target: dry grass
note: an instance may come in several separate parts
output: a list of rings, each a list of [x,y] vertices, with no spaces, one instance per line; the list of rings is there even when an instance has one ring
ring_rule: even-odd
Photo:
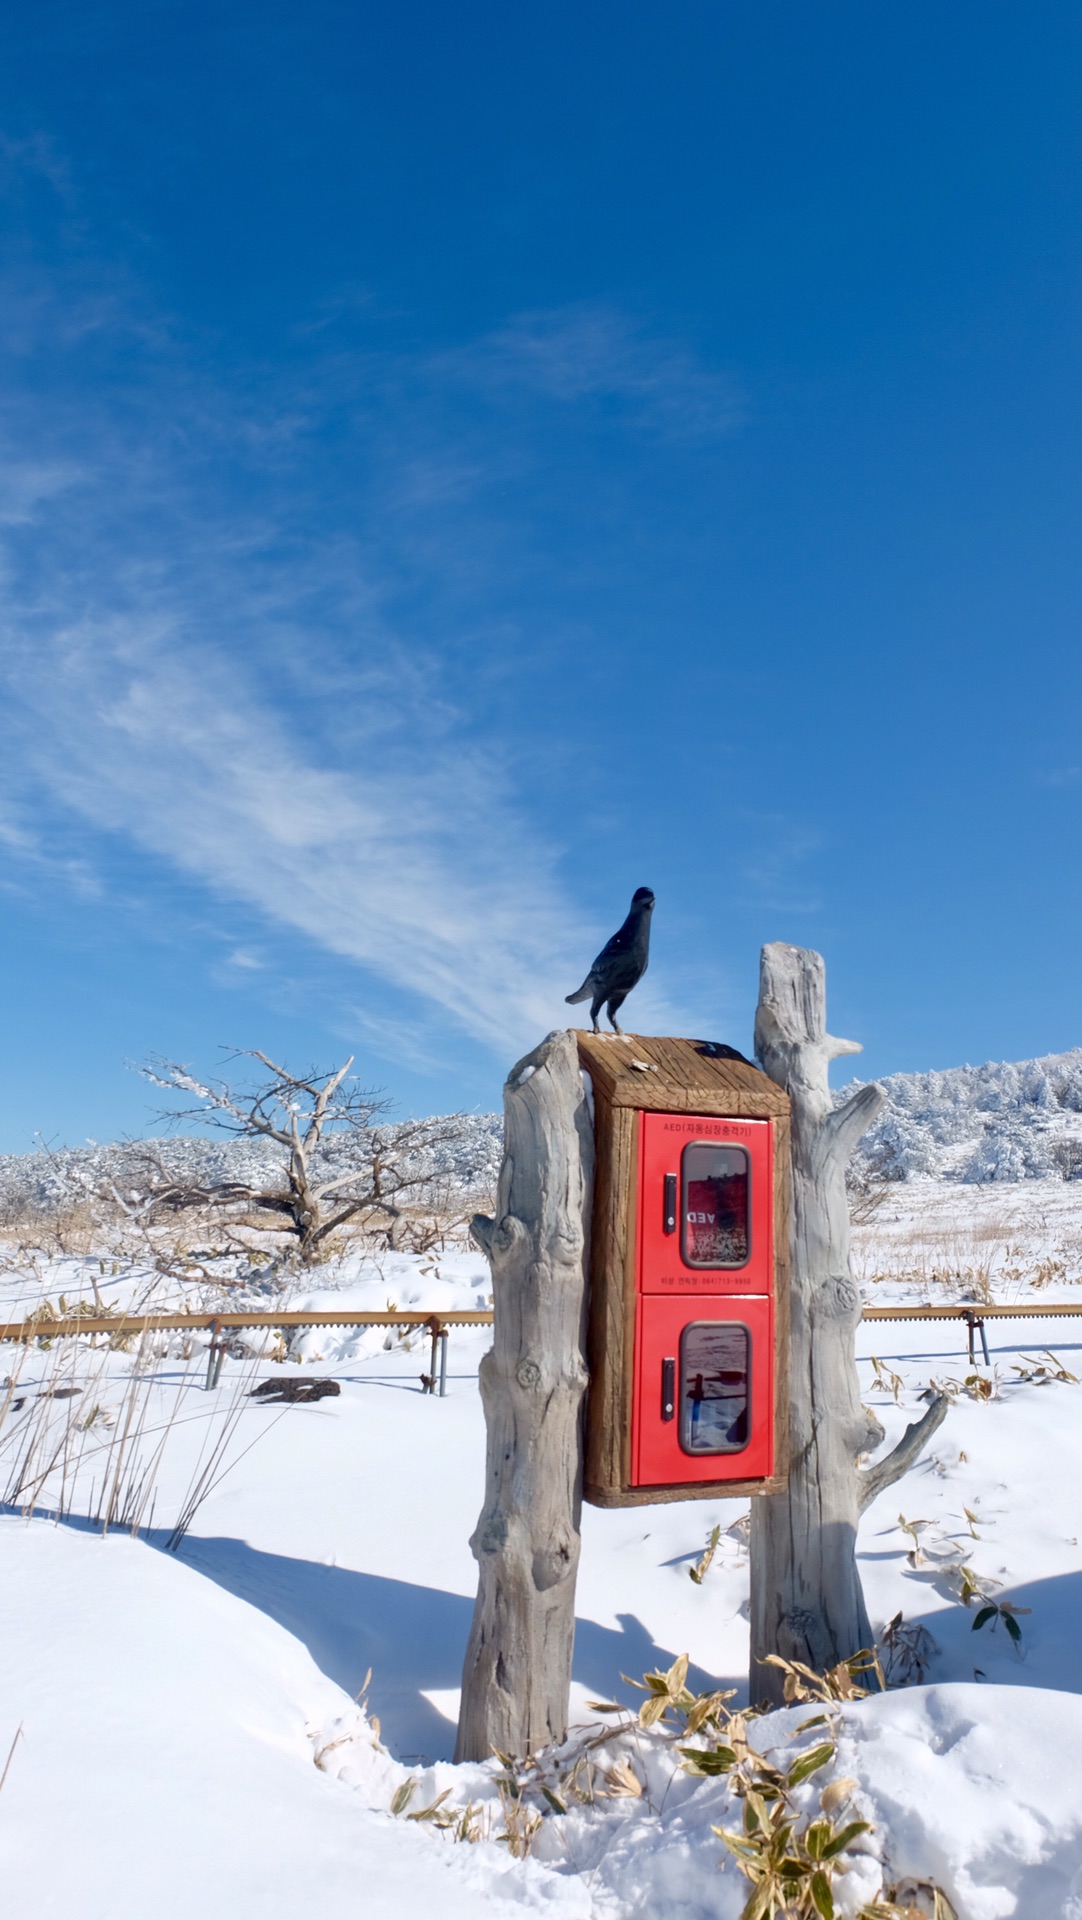
[[[7,1347],[11,1370],[0,1387],[0,1504],[25,1516],[41,1513],[58,1520],[79,1520],[106,1534],[117,1527],[135,1535],[154,1526],[161,1467],[172,1436],[195,1421],[202,1427],[202,1440],[175,1512],[167,1521],[167,1547],[177,1548],[202,1504],[247,1449],[235,1447],[237,1429],[261,1361],[258,1353],[248,1355],[227,1396],[201,1394],[204,1352],[191,1341],[143,1334],[126,1377],[118,1378],[109,1349],[91,1348],[88,1338],[70,1337],[48,1350],[43,1369],[41,1349],[29,1344]],[[181,1373],[163,1381],[158,1362],[180,1344],[188,1349]],[[277,1422],[261,1418],[251,1445]],[[200,1390],[194,1406],[188,1395],[194,1387]]]
[[[887,1283],[928,1304],[1013,1302],[1031,1292],[1069,1292],[1082,1281],[1082,1193],[1060,1185],[1051,1196],[1040,1182],[1008,1187],[956,1188],[934,1185],[915,1190],[900,1185],[889,1188],[872,1210],[854,1214],[852,1237],[853,1271],[867,1298]]]
[[[349,1222],[319,1247],[314,1258],[302,1264],[294,1248],[269,1243],[265,1220],[239,1211],[230,1218],[219,1210],[191,1211],[179,1219],[136,1222],[106,1201],[86,1200],[45,1209],[26,1206],[16,1218],[10,1210],[0,1222],[0,1272],[19,1278],[29,1290],[40,1279],[39,1296],[46,1298],[48,1269],[59,1262],[80,1265],[99,1312],[104,1307],[98,1284],[138,1267],[150,1276],[189,1287],[195,1282],[224,1294],[260,1275],[287,1282],[290,1276],[336,1265],[354,1255],[390,1252],[437,1254],[470,1248],[469,1220],[473,1212],[491,1210],[493,1196],[480,1193],[464,1205],[460,1197],[442,1204],[405,1206],[391,1227],[374,1220]]]
[[[271,1255],[253,1236],[238,1240],[236,1226],[225,1235],[220,1214],[140,1225],[100,1202],[87,1200],[5,1221],[0,1227],[0,1317],[34,1325],[34,1339],[8,1346],[0,1370],[0,1503],[27,1516],[37,1512],[82,1520],[106,1532],[119,1526],[135,1533],[153,1525],[163,1454],[177,1425],[203,1422],[203,1442],[175,1514],[167,1517],[170,1546],[178,1546],[201,1505],[238,1457],[236,1432],[259,1361],[287,1357],[281,1336],[238,1334],[228,1350],[243,1362],[230,1395],[184,1404],[206,1365],[207,1336],[197,1333],[50,1337],[50,1321],[89,1312],[102,1317],[184,1307],[203,1312],[237,1304],[237,1295],[270,1294],[281,1304],[295,1287],[310,1289],[313,1269],[294,1256]],[[433,1269],[441,1254],[469,1246],[467,1218],[461,1211],[415,1206],[396,1223],[396,1249],[428,1257]],[[323,1250],[320,1284],[334,1285],[334,1267],[356,1268],[358,1254],[377,1269],[388,1254],[388,1235],[354,1223]],[[168,1356],[181,1362],[180,1374],[163,1384],[158,1361]],[[131,1355],[130,1371],[118,1378],[117,1354]],[[275,1423],[263,1415],[259,1434]]]

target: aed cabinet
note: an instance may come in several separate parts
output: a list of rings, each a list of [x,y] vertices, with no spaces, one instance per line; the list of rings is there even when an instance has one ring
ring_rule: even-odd
[[[789,1103],[786,1093],[755,1068],[704,1041],[579,1034],[580,1063],[592,1086],[596,1156],[588,1342],[585,1498],[604,1507],[776,1491],[785,1485],[786,1429],[784,1388],[788,1325],[789,1182]]]

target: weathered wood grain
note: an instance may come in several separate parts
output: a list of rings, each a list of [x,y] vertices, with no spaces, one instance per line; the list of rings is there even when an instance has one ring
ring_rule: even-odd
[[[785,1486],[783,1478],[776,1474],[769,1478],[741,1481],[682,1484],[671,1486],[627,1487],[612,1491],[594,1488],[589,1495],[590,1504],[603,1508],[623,1508],[690,1500],[750,1498],[761,1494],[779,1491]]]
[[[590,1379],[586,1419],[586,1496],[592,1499],[591,1489],[620,1486],[630,1474],[629,1410],[633,1373],[636,1246],[634,1204],[626,1204],[626,1195],[636,1192],[638,1163],[638,1115],[630,1109],[611,1110],[603,1099],[598,1104],[595,1090],[595,1126],[597,1153],[594,1217],[591,1239],[591,1274],[588,1357]],[[618,1284],[607,1282],[619,1275]]]
[[[586,1292],[594,1158],[593,1134],[573,1034],[555,1032],[511,1071],[504,1089],[505,1145],[494,1221],[476,1217],[471,1230],[491,1262],[494,1299],[494,1343],[480,1365],[480,1384],[487,1429],[485,1500],[471,1546],[479,1565],[479,1587],[465,1660],[456,1760],[485,1760],[494,1748],[517,1757],[566,1737],[582,1486],[582,1401],[585,1383]]]
[[[774,1370],[775,1475],[758,1489],[765,1493],[782,1492],[788,1483],[790,1436],[789,1385],[791,1320],[792,1161],[791,1152],[791,1119],[787,1114],[776,1118],[774,1125],[774,1285],[775,1337]]]
[[[783,1674],[762,1662],[772,1652],[824,1672],[873,1643],[854,1552],[863,1485],[857,1458],[882,1440],[882,1428],[860,1400],[853,1342],[862,1305],[850,1272],[845,1166],[857,1140],[883,1106],[883,1089],[868,1085],[835,1110],[827,1081],[830,1060],[861,1050],[855,1043],[832,1038],[826,1031],[825,967],[819,954],[778,943],[763,948],[755,1049],[768,1074],[791,1096],[792,1220],[788,1383],[779,1400],[788,1410],[788,1481],[784,1491],[753,1502],[751,1532],[751,1699],[781,1705]],[[900,1475],[913,1457],[913,1436],[875,1469],[875,1491]],[[926,1439],[946,1411],[945,1403],[931,1413],[918,1438]]]
[[[790,1110],[784,1093],[758,1068],[743,1062],[709,1058],[698,1051],[702,1042],[674,1037],[594,1035],[584,1031],[577,1034],[580,1058],[591,1077],[595,1092],[612,1108],[627,1107],[656,1111],[731,1115],[737,1118],[782,1116]],[[645,1063],[646,1072],[635,1066],[635,1060]]]

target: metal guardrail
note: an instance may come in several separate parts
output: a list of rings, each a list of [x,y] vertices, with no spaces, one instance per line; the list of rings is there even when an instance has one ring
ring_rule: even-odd
[[[0,1340],[20,1342],[95,1334],[129,1336],[162,1331],[207,1332],[211,1334],[206,1385],[208,1390],[217,1386],[230,1332],[255,1329],[278,1331],[326,1327],[380,1326],[428,1329],[432,1340],[430,1374],[421,1376],[425,1393],[437,1392],[437,1358],[439,1398],[446,1395],[447,1344],[450,1327],[492,1325],[492,1310],[392,1310],[378,1311],[322,1310],[284,1310],[275,1312],[151,1313],[128,1315],[77,1315],[59,1319],[34,1314],[19,1322],[0,1323]]]
[[[904,1306],[864,1307],[862,1318],[866,1320],[953,1319],[1017,1318],[1026,1319],[1046,1316],[1067,1317],[1082,1317],[1082,1300],[1078,1304],[1066,1303],[1051,1303],[1040,1306],[1012,1305],[963,1305],[942,1307],[924,1306]]]
[[[975,1363],[974,1338],[979,1333],[985,1364],[991,1364],[984,1322],[988,1319],[1058,1317],[1082,1317],[1082,1301],[1078,1304],[1053,1303],[1037,1307],[1017,1305],[960,1305],[943,1307],[907,1306],[864,1307],[863,1320],[893,1320],[897,1321],[958,1319],[965,1322],[968,1330],[968,1356],[971,1363]]]
[[[269,1330],[367,1325],[402,1326],[426,1326],[435,1321],[443,1326],[492,1324],[492,1310],[394,1310],[383,1311],[299,1310],[260,1312],[228,1312],[197,1314],[184,1312],[117,1315],[75,1315],[58,1319],[33,1314],[18,1322],[0,1323],[0,1340],[63,1336],[84,1333],[140,1333],[146,1331],[221,1331],[265,1327]]]
[[[493,1310],[301,1310],[261,1312],[153,1313],[130,1315],[77,1315],[58,1320],[35,1314],[19,1322],[0,1323],[0,1341],[23,1342],[91,1334],[137,1335],[161,1331],[211,1332],[207,1387],[217,1386],[229,1332],[264,1328],[269,1331],[370,1326],[427,1328],[432,1338],[432,1360],[425,1391],[436,1392],[437,1356],[439,1360],[439,1395],[446,1395],[447,1336],[451,1327],[493,1325]],[[967,1325],[970,1362],[975,1360],[974,1339],[979,1334],[986,1365],[990,1361],[984,1322],[993,1318],[1082,1317],[1082,1301],[1039,1305],[865,1306],[862,1317],[866,1321],[960,1320]]]

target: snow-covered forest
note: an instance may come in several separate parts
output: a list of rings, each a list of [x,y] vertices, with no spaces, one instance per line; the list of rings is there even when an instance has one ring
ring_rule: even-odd
[[[886,1109],[860,1143],[853,1163],[869,1175],[895,1181],[923,1175],[975,1184],[1055,1177],[1072,1179],[1082,1175],[1082,1048],[1031,1060],[886,1076],[881,1083],[888,1096]]]
[[[886,1110],[859,1144],[853,1162],[856,1178],[904,1181],[920,1176],[970,1184],[1082,1177],[1082,1047],[1032,1060],[886,1076],[881,1083],[887,1094]],[[266,1185],[274,1179],[275,1149],[263,1140],[171,1135],[131,1143],[71,1145],[0,1156],[0,1208],[45,1205],[80,1191],[97,1192],[105,1178],[137,1184],[145,1177],[148,1150],[172,1172],[196,1182],[238,1179]],[[456,1124],[457,1138],[435,1149],[425,1163],[450,1195],[470,1197],[492,1191],[499,1163],[503,1119],[497,1113],[465,1114]],[[319,1164],[330,1173],[341,1147],[330,1140]],[[837,1094],[839,1101],[861,1083],[855,1080]]]
[[[173,1134],[129,1142],[50,1147],[25,1154],[0,1156],[0,1206],[10,1214],[51,1205],[82,1194],[95,1195],[111,1180],[121,1189],[141,1191],[159,1168],[194,1185],[240,1180],[258,1187],[271,1187],[280,1168],[281,1154],[269,1140],[219,1135],[207,1138]],[[453,1139],[419,1157],[425,1170],[431,1174],[434,1191],[458,1198],[487,1195],[494,1186],[501,1151],[502,1117],[496,1114],[456,1116]],[[314,1157],[314,1176],[330,1178],[347,1162],[351,1147],[346,1139],[332,1134]]]

